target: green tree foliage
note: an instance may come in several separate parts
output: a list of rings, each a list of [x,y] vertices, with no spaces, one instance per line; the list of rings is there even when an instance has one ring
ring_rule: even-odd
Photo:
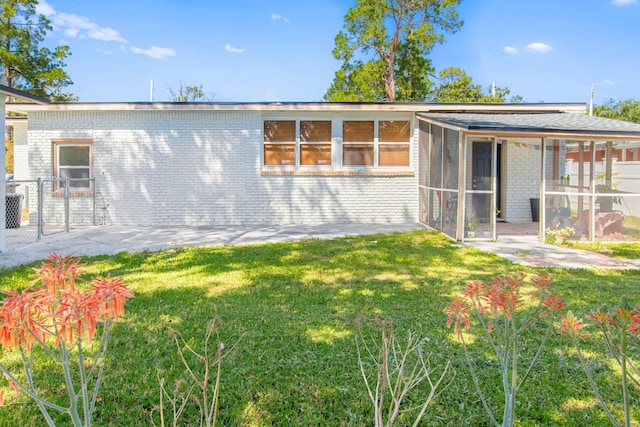
[[[73,83],[64,69],[64,60],[70,54],[68,46],[58,46],[51,50],[41,45],[47,32],[52,30],[50,21],[43,15],[37,15],[36,10],[37,0],[0,0],[0,83],[6,86],[22,90],[40,96],[49,98],[54,101],[65,101],[78,100],[72,94],[64,93],[62,89]]]
[[[179,88],[177,92],[170,88],[168,89],[170,93],[170,98],[172,102],[205,102],[211,99],[207,97],[202,85],[184,86],[181,81]]]
[[[347,12],[343,29],[335,38],[334,57],[342,62],[341,68],[337,71],[333,83],[323,98],[328,101],[424,101],[431,88],[429,73],[433,73],[431,62],[427,56],[437,44],[444,42],[444,35],[456,32],[463,24],[458,18],[457,7],[461,0],[357,0],[356,5]]]
[[[640,102],[637,100],[627,99],[629,100],[616,101],[610,99],[602,105],[596,106],[594,109],[594,115],[601,117],[622,120],[631,122],[640,123]]]
[[[451,67],[443,70],[438,75],[440,83],[433,91],[428,99],[432,102],[450,103],[467,102],[473,103],[492,102],[503,103],[508,101],[515,103],[523,102],[522,97],[516,95],[508,99],[511,89],[498,87],[489,88],[488,92],[483,92],[481,85],[475,84],[470,76],[468,76],[462,69]]]

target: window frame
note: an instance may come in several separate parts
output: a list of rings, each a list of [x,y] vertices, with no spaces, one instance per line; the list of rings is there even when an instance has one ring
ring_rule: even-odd
[[[93,140],[87,139],[61,139],[57,140],[52,140],[53,158],[53,175],[56,179],[54,183],[54,193],[59,194],[64,193],[64,187],[59,180],[61,177],[60,173],[61,169],[89,169],[89,177],[85,179],[89,181],[88,187],[74,187],[70,185],[69,192],[71,196],[81,196],[93,194],[94,188],[94,144]],[[78,147],[85,146],[89,149],[89,166],[60,166],[60,147]]]
[[[265,174],[278,173],[296,174],[323,173],[341,173],[345,174],[362,173],[409,173],[413,170],[414,160],[414,135],[415,117],[375,114],[370,116],[350,114],[346,115],[333,114],[329,115],[287,115],[274,115],[262,116],[262,128],[261,169]],[[295,142],[266,142],[264,136],[266,122],[291,121],[295,122]],[[266,164],[265,148],[266,144],[290,144],[295,145],[295,162],[286,165]],[[331,130],[331,136],[330,141],[322,142],[316,141],[306,142],[301,134],[302,123],[315,121],[322,122],[330,122]],[[373,141],[344,141],[344,128],[345,122],[373,122]],[[371,164],[365,164],[351,165],[345,164],[344,147],[349,145],[368,145],[373,147],[372,154],[373,159]],[[327,164],[303,164],[304,145],[331,145],[331,162]],[[408,128],[406,141],[388,140],[379,137],[380,124],[386,122],[404,122]],[[399,153],[394,156],[406,161],[406,164],[393,164],[389,161],[394,157],[393,153],[387,153],[387,161],[385,165],[385,148],[392,152],[396,147],[400,148]],[[381,165],[381,150],[383,160]]]

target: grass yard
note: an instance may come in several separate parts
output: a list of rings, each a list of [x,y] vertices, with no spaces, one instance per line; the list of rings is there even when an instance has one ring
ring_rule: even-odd
[[[373,413],[359,369],[355,341],[357,319],[379,316],[393,321],[399,338],[411,331],[424,337],[423,348],[436,375],[450,359],[456,372],[456,380],[429,408],[421,425],[476,426],[490,425],[473,385],[462,349],[446,326],[445,305],[471,280],[521,272],[531,275],[542,270],[513,265],[497,256],[459,247],[435,232],[415,232],[239,247],[189,248],[158,252],[86,258],[87,280],[96,275],[123,276],[136,295],[126,304],[126,315],[114,328],[93,426],[148,426],[151,411],[159,402],[159,375],[170,385],[185,375],[168,327],[176,328],[192,346],[200,346],[207,322],[216,315],[221,319],[220,338],[227,347],[242,338],[224,361],[221,383],[219,426],[372,426]],[[568,340],[554,333],[541,360],[519,394],[517,426],[565,426],[608,425],[608,420],[593,395]],[[552,288],[579,316],[606,303],[611,307],[625,297],[636,307],[640,302],[640,272],[627,271],[548,270],[555,279]],[[0,411],[0,426],[44,426],[38,407],[24,396],[9,395]],[[608,400],[620,402],[618,373],[592,340],[583,345]],[[494,407],[501,404],[501,387],[495,360],[480,361],[481,380]],[[0,270],[0,289],[24,288],[33,277],[30,267]],[[53,382],[50,367],[44,366],[39,373],[45,395],[63,395],[65,385]],[[640,390],[632,388],[633,419],[640,421]],[[188,407],[183,425],[197,425],[197,409]],[[533,328],[522,339],[536,343],[542,334]],[[2,352],[2,363],[17,364],[13,354]],[[367,333],[376,334],[373,327],[364,326]],[[613,405],[615,413],[620,416],[620,405]],[[472,352],[484,351],[472,345]],[[58,425],[68,425],[63,417]]]

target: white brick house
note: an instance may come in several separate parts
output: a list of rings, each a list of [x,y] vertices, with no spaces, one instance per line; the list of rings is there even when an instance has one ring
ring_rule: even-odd
[[[235,104],[215,103],[130,103],[124,104],[76,103],[41,106],[12,104],[11,108],[28,114],[27,139],[16,147],[16,175],[23,179],[58,176],[77,178],[69,187],[76,203],[86,202],[86,215],[74,221],[92,223],[89,206],[94,197],[107,223],[122,225],[201,225],[357,223],[392,223],[423,222],[458,239],[465,238],[466,216],[462,200],[468,198],[467,209],[485,196],[485,210],[501,209],[501,218],[510,222],[531,222],[530,198],[540,196],[542,134],[511,129],[512,135],[496,129],[476,135],[461,125],[443,122],[442,115],[465,113],[507,113],[524,117],[542,113],[576,116],[586,110],[582,104],[390,104],[268,103]],[[476,168],[470,140],[490,142],[493,152],[488,165],[500,182],[471,198],[464,192],[475,176],[465,170]],[[431,171],[436,171],[448,181],[442,183]],[[447,210],[456,209],[455,219]],[[457,155],[453,165],[450,153]],[[51,188],[53,195],[61,188]]]

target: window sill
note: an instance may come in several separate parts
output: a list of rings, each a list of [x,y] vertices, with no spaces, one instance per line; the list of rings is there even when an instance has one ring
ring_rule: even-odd
[[[69,191],[69,197],[92,197],[93,195],[93,191],[91,190],[76,191],[78,190],[74,191]],[[54,190],[52,194],[53,197],[64,197],[64,191],[62,190]]]
[[[261,170],[261,176],[309,176],[344,177],[356,176],[365,177],[414,177],[416,172],[410,171],[356,171],[358,170],[348,171],[291,171],[273,170],[275,171]]]

